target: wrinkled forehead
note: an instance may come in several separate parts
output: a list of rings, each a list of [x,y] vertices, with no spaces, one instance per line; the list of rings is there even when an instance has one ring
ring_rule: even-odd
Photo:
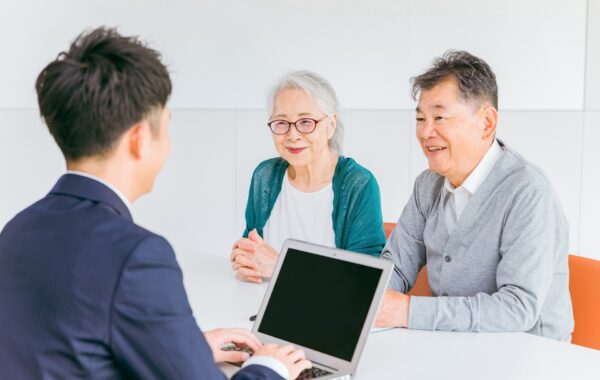
[[[457,84],[454,79],[448,79],[441,82],[429,89],[422,90],[419,94],[418,103],[416,107],[416,112],[420,113],[441,112],[460,107],[468,106],[473,109],[478,109],[481,105],[481,101],[477,99],[466,99],[461,95]]]
[[[432,112],[437,111],[443,112],[449,108],[442,104],[432,104],[434,105],[428,107],[426,106],[417,105],[416,109],[414,110],[418,113]]]
[[[280,91],[275,95],[271,112],[272,117],[306,116],[315,115],[322,113],[320,108],[315,99],[303,90],[301,89],[293,88],[291,89],[285,89]]]

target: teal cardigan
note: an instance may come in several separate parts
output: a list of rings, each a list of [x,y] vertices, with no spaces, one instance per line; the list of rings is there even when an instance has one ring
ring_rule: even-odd
[[[332,216],[336,247],[351,251],[379,256],[386,242],[383,227],[380,193],[377,181],[371,173],[352,159],[340,156],[333,177],[332,186],[334,195]],[[252,229],[256,228],[259,235],[263,236],[263,230],[281,190],[283,179],[288,165],[287,161],[280,158],[274,158],[261,162],[253,173],[245,215],[246,227],[243,235],[245,238]]]

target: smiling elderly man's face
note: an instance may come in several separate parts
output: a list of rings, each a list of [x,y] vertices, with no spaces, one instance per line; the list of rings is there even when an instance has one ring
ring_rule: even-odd
[[[429,90],[424,90],[420,95],[416,115],[416,134],[431,170],[449,179],[452,184],[456,187],[460,186],[476,166],[490,146],[490,139],[485,136],[485,107],[479,107],[476,102],[460,99],[458,86],[454,78],[444,80]]]

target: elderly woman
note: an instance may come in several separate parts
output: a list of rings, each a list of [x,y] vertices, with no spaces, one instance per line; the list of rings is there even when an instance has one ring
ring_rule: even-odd
[[[267,124],[270,129],[276,149],[280,156],[260,163],[253,173],[245,215],[246,227],[242,238],[235,243],[231,255],[232,266],[238,278],[257,283],[271,276],[278,257],[278,253],[287,237],[372,255],[379,255],[385,243],[382,219],[379,188],[376,180],[370,172],[352,159],[341,155],[343,126],[338,114],[339,104],[335,93],[329,82],[315,73],[299,71],[285,75],[273,89],[269,98],[271,116]]]

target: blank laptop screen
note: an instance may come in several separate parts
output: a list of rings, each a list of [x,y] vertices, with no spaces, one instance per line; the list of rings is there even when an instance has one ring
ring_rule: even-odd
[[[382,272],[380,269],[339,260],[290,248],[284,260],[259,327],[259,332],[333,356],[347,361],[351,361]]]

